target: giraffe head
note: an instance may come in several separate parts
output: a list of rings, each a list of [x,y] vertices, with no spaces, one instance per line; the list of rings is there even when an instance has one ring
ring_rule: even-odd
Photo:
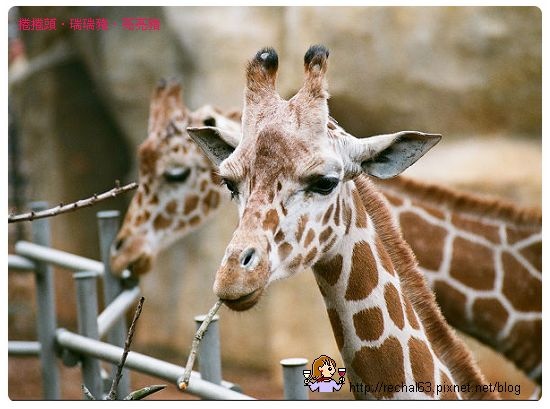
[[[276,51],[270,48],[261,49],[247,65],[245,95],[242,122],[242,137],[237,145],[231,145],[223,130],[214,128],[188,128],[191,137],[201,146],[212,161],[219,166],[219,173],[239,207],[239,224],[226,251],[214,283],[214,291],[231,309],[244,310],[255,305],[268,284],[275,280],[287,277],[314,265],[342,243],[355,208],[349,181],[362,172],[381,178],[393,177],[412,164],[440,140],[440,136],[408,131],[359,139],[344,133],[337,133],[328,113],[326,81],[328,50],[322,46],[312,46],[304,56],[305,80],[301,89],[289,100],[282,99],[275,90],[278,61]]]
[[[183,104],[180,85],[176,82],[161,81],[154,91],[151,99],[148,132],[148,136],[140,146],[138,152],[139,170],[139,187],[130,205],[121,228],[111,249],[111,264],[114,272],[119,273],[129,267],[134,274],[142,274],[150,271],[155,255],[175,240],[185,235],[201,224],[220,205],[220,180],[214,167],[204,154],[189,137],[185,127],[192,126],[216,125],[225,129],[227,135],[238,139],[240,126],[238,122],[209,106],[205,106],[191,113]],[[239,141],[234,139],[231,143],[235,144]]]

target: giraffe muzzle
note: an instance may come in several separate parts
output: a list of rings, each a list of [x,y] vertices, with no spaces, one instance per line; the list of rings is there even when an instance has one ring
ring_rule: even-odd
[[[152,269],[154,255],[147,250],[144,238],[141,236],[130,237],[123,235],[119,235],[110,248],[110,259],[111,269],[114,274],[120,276],[126,268],[135,276],[146,274]]]
[[[269,273],[267,256],[266,252],[256,246],[242,245],[238,245],[229,250],[229,255],[226,260],[217,272],[213,288],[214,292],[229,308],[237,311],[241,311],[249,309],[257,303],[267,284]]]

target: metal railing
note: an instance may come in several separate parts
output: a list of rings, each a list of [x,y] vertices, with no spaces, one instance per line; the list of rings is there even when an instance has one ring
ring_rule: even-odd
[[[38,341],[8,341],[8,353],[13,356],[32,355],[40,357],[43,385],[43,398],[50,400],[60,399],[60,376],[57,364],[59,358],[67,367],[81,363],[83,382],[94,396],[105,396],[105,371],[101,370],[100,361],[112,363],[111,378],[121,357],[127,330],[125,316],[127,311],[136,301],[140,294],[138,283],[134,280],[128,288],[123,288],[122,281],[111,273],[109,259],[110,247],[119,228],[119,211],[103,211],[98,213],[99,235],[101,262],[58,250],[50,248],[50,232],[48,219],[35,220],[32,224],[32,242],[20,241],[15,246],[16,255],[8,255],[8,267],[11,272],[33,272],[36,282]],[[254,398],[242,393],[239,386],[222,379],[219,328],[217,315],[204,335],[197,356],[200,372],[193,371],[189,385],[185,392],[207,399],[239,400]],[[57,326],[55,306],[54,274],[51,266],[59,266],[74,272],[73,277],[76,283],[77,303],[78,334]],[[130,392],[130,369],[163,379],[175,385],[184,372],[185,368],[140,353],[130,352],[125,363],[125,374],[118,386],[117,396],[124,397]],[[288,359],[282,361],[285,399],[308,399],[307,388],[303,387],[302,371],[307,363],[306,359]],[[103,295],[105,307],[100,314],[98,306],[97,279],[103,280]],[[43,202],[31,203],[31,209],[37,211],[47,208],[47,204]],[[203,316],[196,316],[197,327],[203,321]]]

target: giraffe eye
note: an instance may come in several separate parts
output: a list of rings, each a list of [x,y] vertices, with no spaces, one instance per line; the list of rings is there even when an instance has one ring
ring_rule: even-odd
[[[166,181],[170,183],[181,183],[185,181],[189,176],[191,172],[191,168],[177,167],[166,170],[163,174],[163,176]]]
[[[318,193],[322,195],[326,195],[330,194],[339,183],[339,179],[335,177],[324,176],[320,176],[311,181],[307,187],[307,191]]]
[[[237,184],[233,181],[229,179],[223,178],[222,180],[222,184],[224,184],[228,189],[231,193],[231,200],[239,195]]]

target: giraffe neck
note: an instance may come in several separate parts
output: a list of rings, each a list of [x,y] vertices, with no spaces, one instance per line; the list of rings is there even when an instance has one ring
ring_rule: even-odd
[[[496,398],[495,394],[475,390],[475,385],[484,385],[484,379],[474,364],[468,351],[447,325],[415,265],[414,257],[392,224],[390,214],[380,196],[375,192],[367,179],[361,176],[348,183],[348,194],[343,190],[343,212],[353,206],[353,195],[361,197],[360,204],[355,200],[355,218],[347,218],[350,228],[338,247],[314,266],[314,273],[325,302],[337,343],[349,372],[352,389],[357,398],[434,399],[465,397],[472,398]],[[470,393],[464,391],[437,393],[437,385],[464,385],[471,384]],[[388,385],[399,385],[398,391]],[[367,384],[371,389],[366,393]]]
[[[533,379],[540,380],[542,349],[542,240],[540,211],[533,209],[520,209],[501,201],[476,198],[436,186],[423,184],[400,177],[392,181],[381,181],[376,183],[388,200],[406,241],[411,245],[418,260],[420,268],[434,292],[445,316],[450,324],[464,332],[474,336],[502,353]]]

